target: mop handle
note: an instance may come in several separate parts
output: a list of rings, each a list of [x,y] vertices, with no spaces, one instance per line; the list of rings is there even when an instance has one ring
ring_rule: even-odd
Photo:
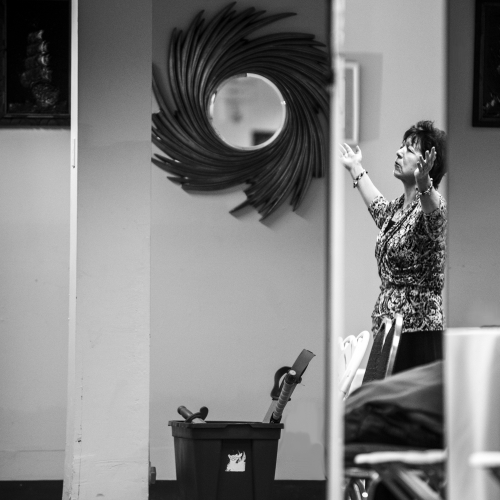
[[[281,419],[283,411],[297,383],[296,378],[296,373],[294,370],[290,370],[285,377],[282,389],[281,390],[278,402],[274,411],[271,417],[271,423],[279,423]]]

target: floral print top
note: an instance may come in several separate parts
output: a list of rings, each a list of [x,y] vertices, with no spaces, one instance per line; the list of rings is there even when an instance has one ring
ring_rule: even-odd
[[[404,194],[398,198],[390,202],[380,195],[373,200],[368,209],[377,226],[381,230],[377,238],[375,252],[381,284],[380,292],[372,314],[372,330],[374,334],[378,331],[384,317],[393,318],[395,313],[401,313],[404,320],[402,332],[444,330],[444,321],[442,295],[445,267],[447,214],[445,199],[440,195],[439,207],[428,215],[422,211],[419,194],[413,203],[404,210],[399,220],[395,222],[391,220],[395,213],[404,205]]]

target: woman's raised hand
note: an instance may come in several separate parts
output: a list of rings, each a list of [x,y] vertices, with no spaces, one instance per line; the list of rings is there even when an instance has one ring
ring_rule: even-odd
[[[347,143],[340,146],[341,154],[340,158],[345,168],[349,171],[356,167],[361,167],[362,155],[360,148],[356,145],[356,149],[354,152],[351,148]]]
[[[436,152],[434,147],[432,147],[431,151],[425,151],[425,157],[419,155],[417,164],[417,168],[414,173],[416,182],[426,180],[434,164],[436,157]]]
[[[346,142],[343,145],[339,146],[341,151],[340,159],[346,169],[349,173],[353,180],[353,187],[357,189],[364,201],[367,207],[369,207],[374,199],[381,194],[371,181],[362,165],[362,156],[361,149],[357,145],[354,151],[351,148]]]

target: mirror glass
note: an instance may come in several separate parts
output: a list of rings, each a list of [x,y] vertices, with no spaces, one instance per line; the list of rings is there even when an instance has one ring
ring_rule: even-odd
[[[235,76],[223,82],[212,96],[210,101],[209,110],[210,121],[215,130],[224,142],[238,149],[259,149],[273,142],[281,131],[285,122],[286,106],[284,99],[277,87],[268,79],[257,74],[248,73]]]

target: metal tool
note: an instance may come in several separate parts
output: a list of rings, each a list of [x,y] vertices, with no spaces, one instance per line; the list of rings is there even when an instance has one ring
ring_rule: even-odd
[[[281,367],[275,374],[274,385],[271,394],[272,402],[263,420],[264,423],[280,423],[282,413],[292,394],[297,384],[301,382],[304,373],[309,363],[316,354],[304,349],[297,358],[292,367]],[[280,408],[274,419],[273,416],[278,408],[278,404]],[[280,379],[285,375],[284,380],[280,383]],[[294,371],[294,375],[289,372]]]
[[[195,423],[206,424],[205,420],[208,414],[208,407],[201,407],[199,412],[194,414],[184,406],[179,406],[177,410],[178,413],[185,418],[185,423]]]

